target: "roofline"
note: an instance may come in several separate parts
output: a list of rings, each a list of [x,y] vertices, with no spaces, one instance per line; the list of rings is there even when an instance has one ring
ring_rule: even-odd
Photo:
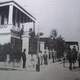
[[[36,18],[32,16],[28,11],[26,11],[22,6],[19,5],[19,4],[12,0],[12,1],[3,1],[3,2],[0,2],[0,4],[11,3],[11,2],[17,5],[18,7],[20,7],[24,12],[26,12],[29,16],[31,16],[32,18],[34,18],[32,19],[35,22],[36,21]],[[33,19],[34,19],[34,20]]]

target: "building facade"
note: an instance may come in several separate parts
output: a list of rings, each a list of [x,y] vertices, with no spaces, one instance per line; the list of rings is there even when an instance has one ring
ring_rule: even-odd
[[[7,43],[11,43],[11,47],[18,51],[22,51],[25,47],[26,49],[26,53],[28,53],[28,49],[29,43],[28,45],[29,41],[29,36],[27,31],[29,30],[25,30],[28,28],[26,28],[28,23],[30,24],[31,22],[32,26],[34,32],[35,30],[35,25],[36,21],[35,17],[34,17],[22,7],[17,3],[14,1],[7,1],[5,2],[0,2],[0,44],[3,45]]]

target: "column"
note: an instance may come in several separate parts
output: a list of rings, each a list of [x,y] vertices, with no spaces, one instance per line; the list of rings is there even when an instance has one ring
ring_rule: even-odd
[[[8,24],[13,24],[13,6],[12,3],[9,7],[9,13],[8,20]]]
[[[0,26],[1,24],[1,20],[2,18],[0,14],[0,16]]]
[[[33,30],[35,33],[35,22],[33,22]]]

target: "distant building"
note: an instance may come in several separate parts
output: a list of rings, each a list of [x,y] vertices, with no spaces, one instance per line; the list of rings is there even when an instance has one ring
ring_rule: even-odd
[[[69,46],[70,46],[71,50],[73,47],[74,46],[75,46],[78,52],[79,50],[79,42],[75,41],[65,41],[65,44]]]
[[[50,39],[47,37],[42,37],[44,38],[40,38],[40,46],[39,51],[43,53],[44,54],[45,50],[48,54],[49,50],[48,47],[48,43],[47,43]]]

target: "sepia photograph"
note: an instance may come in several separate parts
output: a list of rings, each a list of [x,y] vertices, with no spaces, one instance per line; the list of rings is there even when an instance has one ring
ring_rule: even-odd
[[[79,38],[80,32],[80,0],[0,0],[0,80],[80,80],[80,36]]]

